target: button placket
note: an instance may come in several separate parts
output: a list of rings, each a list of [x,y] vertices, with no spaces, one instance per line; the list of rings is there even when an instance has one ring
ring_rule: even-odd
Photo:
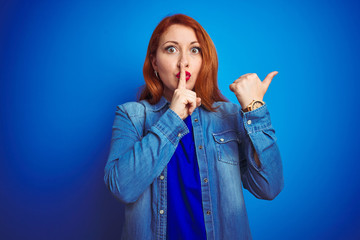
[[[166,234],[166,226],[167,218],[166,213],[167,205],[166,190],[167,184],[165,178],[166,180],[167,172],[167,168],[166,166],[161,174],[160,173],[158,184],[160,195],[157,208],[158,213],[157,228],[158,235],[157,239],[162,239],[162,236]]]
[[[205,222],[206,228],[213,228],[214,226],[212,215],[210,210],[212,209],[210,189],[209,178],[209,172],[207,164],[206,153],[207,149],[206,149],[204,144],[203,129],[202,129],[198,113],[200,110],[196,109],[192,115],[193,119],[194,138],[195,142],[196,149],[196,153],[198,160],[200,178],[202,182],[201,184],[202,198],[203,213],[206,220]]]

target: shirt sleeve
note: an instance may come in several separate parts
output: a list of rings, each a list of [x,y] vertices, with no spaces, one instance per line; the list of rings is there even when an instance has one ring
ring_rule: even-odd
[[[275,131],[272,126],[269,112],[265,103],[265,105],[255,110],[245,113],[241,110],[245,130],[245,134],[242,146],[245,154],[245,159],[241,160],[241,175],[244,188],[250,191],[255,197],[263,199],[272,200],[279,194],[283,187],[284,183],[283,176],[282,163],[279,149],[276,140]],[[257,165],[254,158],[254,151],[255,149],[260,162],[260,166]]]
[[[126,203],[135,202],[146,189],[161,173],[171,158],[182,136],[188,133],[189,131],[186,125],[178,115],[169,108],[150,129],[145,136],[140,136],[137,132],[133,122],[122,105],[117,109],[112,131],[112,137],[110,151],[107,163],[105,167],[105,174],[104,179],[105,183],[112,193],[120,200]]]

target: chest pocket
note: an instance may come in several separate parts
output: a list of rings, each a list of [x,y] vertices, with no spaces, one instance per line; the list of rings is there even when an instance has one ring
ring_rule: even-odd
[[[212,134],[215,141],[216,149],[217,153],[217,157],[219,161],[235,165],[238,165],[240,156],[239,155],[240,140],[236,131],[230,130],[231,131],[227,131],[219,133],[214,133]]]

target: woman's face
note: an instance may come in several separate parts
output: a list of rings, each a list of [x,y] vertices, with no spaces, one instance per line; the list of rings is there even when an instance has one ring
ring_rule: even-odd
[[[152,65],[164,85],[164,96],[167,100],[171,101],[174,90],[177,88],[180,74],[180,63],[183,63],[186,73],[186,88],[190,90],[194,88],[202,63],[202,58],[200,46],[195,33],[193,29],[184,25],[174,24],[169,27],[160,37],[159,46],[156,52],[156,56],[152,57]]]

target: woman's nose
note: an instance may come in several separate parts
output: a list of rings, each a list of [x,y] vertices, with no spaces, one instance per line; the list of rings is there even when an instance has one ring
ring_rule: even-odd
[[[180,56],[178,63],[178,67],[180,68],[180,63],[182,63],[184,67],[188,67],[189,66],[188,57],[185,53],[181,53]]]

